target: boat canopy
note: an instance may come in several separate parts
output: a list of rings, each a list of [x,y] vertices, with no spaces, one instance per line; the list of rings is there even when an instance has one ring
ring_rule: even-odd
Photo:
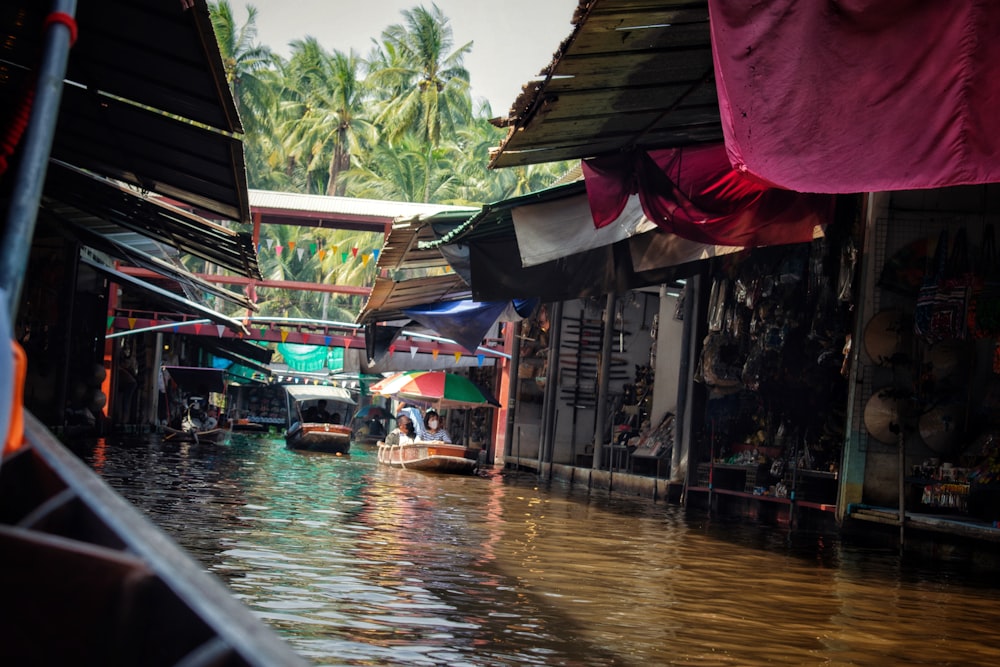
[[[357,403],[346,388],[320,385],[285,385],[285,389],[290,397],[297,401],[303,401],[323,399],[346,403],[353,405]]]
[[[163,366],[172,380],[187,391],[225,393],[225,372],[220,369],[197,367]]]

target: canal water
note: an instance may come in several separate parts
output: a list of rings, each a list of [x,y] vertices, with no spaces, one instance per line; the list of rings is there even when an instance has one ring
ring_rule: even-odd
[[[891,665],[1000,665],[1000,581],[963,560],[913,564],[892,550],[848,545],[825,535],[789,535],[786,530],[718,522],[675,506],[540,483],[534,473],[493,471],[469,477],[433,475],[378,466],[373,451],[355,448],[349,457],[291,452],[277,439],[237,437],[227,445],[103,441],[78,451],[101,476],[166,531],[305,658],[317,665]]]

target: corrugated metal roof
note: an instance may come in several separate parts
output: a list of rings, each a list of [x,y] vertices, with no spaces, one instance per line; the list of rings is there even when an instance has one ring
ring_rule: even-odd
[[[410,319],[401,309],[433,303],[466,299],[471,299],[471,288],[455,273],[424,277],[401,281],[395,281],[389,278],[381,278],[377,279],[367,303],[357,318],[358,323],[390,322]]]
[[[295,211],[330,214],[332,216],[355,216],[384,218],[389,221],[405,217],[426,216],[448,211],[475,212],[477,208],[450,206],[438,204],[412,203],[293,193],[267,191],[250,189],[249,194],[250,205],[255,212],[268,210]]]
[[[261,275],[252,239],[249,234],[236,232],[195,215],[168,205],[153,197],[144,197],[114,182],[59,163],[52,163],[49,168],[45,192],[44,206],[58,218],[78,224],[92,232],[108,236],[128,230],[214,263],[239,275],[259,279]]]
[[[576,159],[639,148],[673,147],[723,141],[714,74],[707,2],[703,0],[581,0],[573,20],[575,29],[560,45],[551,63],[542,71],[543,80],[526,84],[523,93],[516,99],[507,118],[494,121],[496,125],[509,128],[507,136],[493,153],[490,166],[495,168]]]
[[[205,0],[80,0],[75,13],[79,38],[71,50],[52,156],[73,165],[167,196],[229,219],[249,222],[245,167],[239,134],[242,130],[226,80]],[[23,1],[5,4],[0,12],[0,109],[19,109],[32,80],[42,46],[43,22],[50,9],[49,2]]]
[[[471,287],[457,274],[452,272],[448,261],[436,247],[426,248],[420,247],[448,234],[475,214],[480,209],[442,211],[434,216],[398,220],[393,226],[378,257],[377,264],[378,276],[367,301],[356,319],[360,324],[408,319],[400,309],[436,302],[471,298]],[[426,271],[435,271],[437,275],[413,276]],[[443,269],[450,272],[444,275],[439,274]]]

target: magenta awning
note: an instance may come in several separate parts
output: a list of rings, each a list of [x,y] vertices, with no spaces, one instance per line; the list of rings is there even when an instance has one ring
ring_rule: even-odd
[[[773,0],[752,3],[709,0],[711,33],[721,117],[728,155],[736,169],[781,187],[804,192],[844,193],[935,188],[955,185],[1000,182],[1000,132],[996,132],[1000,100],[1000,6],[995,0],[801,2],[794,0]]]
[[[654,224],[680,237],[705,244],[748,247],[807,242],[812,240],[815,226],[830,223],[834,202],[832,196],[800,193],[772,187],[732,169],[723,144],[705,146],[620,153],[583,160],[583,168],[589,202],[595,226],[602,227],[615,221],[624,209],[631,194],[637,194],[644,214]]]

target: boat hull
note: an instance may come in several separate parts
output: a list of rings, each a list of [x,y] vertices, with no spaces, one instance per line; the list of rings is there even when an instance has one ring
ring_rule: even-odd
[[[79,457],[60,444],[30,413],[25,412],[25,443],[15,452],[4,456],[0,470],[0,549],[5,567],[0,568],[3,615],[9,626],[0,643],[0,665],[210,664],[222,664],[237,667],[289,667],[309,664],[231,594],[230,590],[84,464]]]
[[[163,439],[178,442],[211,442],[216,443],[225,441],[231,433],[229,429],[219,428],[202,431],[189,431],[165,426]]]
[[[478,468],[478,451],[455,444],[435,442],[416,442],[400,445],[389,445],[383,442],[378,443],[377,461],[382,464],[405,469],[449,473],[472,474]]]
[[[307,422],[294,425],[286,434],[286,446],[291,449],[339,454],[349,454],[351,442],[351,431],[350,427],[338,424],[318,423]]]

